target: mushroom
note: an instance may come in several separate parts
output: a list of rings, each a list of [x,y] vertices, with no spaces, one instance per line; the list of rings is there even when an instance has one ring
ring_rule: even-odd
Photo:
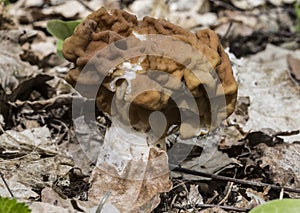
[[[194,137],[204,134],[218,126],[223,120],[233,112],[236,103],[237,91],[237,85],[233,75],[230,62],[222,47],[217,35],[210,29],[197,31],[195,34],[164,20],[147,17],[140,21],[133,15],[121,10],[114,10],[107,12],[103,7],[91,14],[77,27],[72,35],[63,42],[63,54],[66,59],[74,63],[74,67],[67,73],[66,80],[76,88],[82,95],[96,99],[96,105],[102,111],[111,115],[112,124],[106,132],[104,141],[100,149],[96,167],[91,178],[92,183],[100,183],[101,187],[96,184],[92,185],[90,194],[98,195],[99,200],[106,191],[113,191],[110,200],[119,210],[126,212],[143,209],[147,212],[158,204],[158,194],[169,190],[171,185],[168,175],[168,158],[166,152],[165,138],[171,127],[178,127],[180,137],[185,139]],[[139,191],[138,186],[144,189]]]

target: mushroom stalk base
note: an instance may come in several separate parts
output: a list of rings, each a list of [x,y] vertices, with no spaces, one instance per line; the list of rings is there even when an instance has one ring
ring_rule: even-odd
[[[172,185],[169,178],[168,158],[166,152],[148,144],[147,141],[147,134],[143,133],[138,133],[117,120],[113,120],[112,126],[107,130],[104,141],[99,154],[96,167],[94,169],[90,180],[91,186],[89,193],[89,200],[93,200],[98,203],[102,198],[106,192],[112,193],[106,203],[112,204],[121,212],[150,212],[160,203],[159,193],[170,191]]]

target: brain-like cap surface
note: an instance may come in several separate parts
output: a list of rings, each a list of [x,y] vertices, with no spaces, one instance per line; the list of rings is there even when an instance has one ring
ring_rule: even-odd
[[[80,84],[84,89],[80,92],[84,95],[89,96],[89,89],[98,88],[96,103],[99,109],[112,115],[117,115],[120,120],[131,125],[138,130],[147,131],[152,127],[149,122],[149,117],[152,112],[159,111],[165,115],[168,128],[174,124],[180,126],[180,133],[183,138],[189,138],[197,135],[202,127],[209,128],[218,125],[221,121],[232,113],[235,106],[237,94],[237,85],[233,75],[230,62],[216,34],[211,30],[201,30],[195,33],[190,32],[165,20],[146,17],[140,21],[133,15],[121,10],[114,10],[107,12],[103,7],[88,16],[75,30],[72,36],[66,39],[63,45],[63,54],[66,59],[74,63],[74,68],[69,71],[66,77],[67,81],[74,86]],[[185,98],[186,94],[180,90],[185,86],[192,95],[197,107],[191,109]],[[162,35],[156,39],[150,38],[151,42],[149,47],[141,46],[138,42],[149,39],[147,35]],[[200,120],[200,125],[193,123],[196,114]],[[218,100],[224,98],[224,105]],[[146,53],[150,50],[151,54]]]

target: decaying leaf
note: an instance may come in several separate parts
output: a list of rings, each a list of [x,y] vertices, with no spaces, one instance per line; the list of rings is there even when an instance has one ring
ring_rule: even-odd
[[[288,66],[286,60],[287,54],[300,55],[299,51],[291,52],[282,48],[276,47],[272,45],[268,45],[265,51],[259,53],[245,60],[243,65],[238,73],[239,83],[239,96],[247,96],[250,98],[249,115],[249,119],[245,125],[239,124],[244,132],[254,131],[258,131],[264,128],[272,129],[277,132],[283,131],[281,132],[299,130],[300,124],[300,116],[299,112],[300,100],[300,88],[292,80],[288,72]],[[283,138],[287,141],[291,142],[300,140],[300,134]]]
[[[245,10],[253,9],[253,8],[264,5],[268,3],[270,3],[274,5],[279,6],[285,4],[290,4],[295,2],[297,0],[251,0],[231,0],[232,4],[238,8]]]
[[[265,144],[260,144],[256,147],[259,153],[262,153],[261,160],[260,168],[268,167],[270,171],[270,176],[273,182],[287,187],[299,188],[300,184],[300,164],[299,166],[300,158],[300,143],[294,143],[292,144],[278,144],[274,147],[269,147]]]
[[[22,183],[21,184],[17,177],[18,176],[16,176],[6,180],[6,181],[10,189],[14,196],[20,200],[22,200],[26,201],[32,199],[34,200],[39,199],[39,195],[35,192],[29,187]],[[0,183],[0,197],[9,197],[11,196],[7,188],[3,182],[1,180]],[[2,167],[1,170],[3,173]],[[0,165],[2,164],[0,161]]]
[[[9,130],[0,135],[1,147],[8,150],[12,151],[16,151],[20,150],[22,152],[33,152],[33,151],[50,155],[54,155],[59,153],[58,147],[54,144],[53,143],[50,138],[50,132],[48,128],[46,127],[43,127],[39,128],[35,128],[26,130],[22,132],[18,132],[13,130]]]
[[[191,158],[192,159],[188,158],[180,164],[183,167],[189,169],[208,173],[212,174],[213,173],[217,173],[227,168],[233,167],[234,165],[238,163],[235,159],[231,158],[224,152],[218,150],[218,146],[219,142],[223,139],[223,134],[216,132],[204,137],[198,139],[197,144],[198,146],[202,146],[203,149],[202,152],[195,157]],[[186,180],[206,180],[207,178],[199,176],[193,176],[186,174],[179,174],[176,172],[171,172],[175,177],[179,176],[183,176]],[[185,142],[186,143],[187,139]]]
[[[73,207],[70,201],[64,197],[64,198],[60,196],[51,188],[50,187],[46,187],[42,190],[41,195],[41,200],[42,202],[47,203],[58,206],[63,207],[65,209],[73,210]]]
[[[134,160],[129,161],[130,166],[126,168],[118,176],[118,171],[110,171],[109,173],[97,167],[93,171],[92,177],[90,181],[91,183],[91,187],[89,193],[89,201],[92,201],[96,203],[104,196],[104,192],[110,191],[112,193],[107,202],[114,204],[121,212],[134,212],[138,211],[143,212],[150,212],[158,205],[160,200],[157,191],[164,192],[170,191],[171,185],[168,173],[159,174],[157,170],[166,170],[162,168],[168,167],[166,159],[167,158],[166,153],[152,148],[149,153],[149,157],[146,168],[144,162],[141,162]],[[132,179],[132,175],[137,175],[137,179]],[[115,168],[111,167],[110,169],[114,170]],[[159,160],[153,160],[155,159],[161,159]],[[139,179],[143,177],[145,179]]]
[[[68,19],[84,17],[89,13],[84,6],[78,1],[73,0],[69,1],[66,1],[62,4],[46,8],[42,9],[42,13],[47,16],[49,16],[52,14],[60,14],[64,17]]]
[[[266,2],[266,0],[251,0],[253,1],[249,0],[231,0],[232,3],[235,7],[246,10],[252,9],[261,5],[265,4]]]
[[[31,213],[36,213],[47,212],[51,213],[50,212],[68,213],[71,211],[69,210],[59,206],[54,205],[56,204],[52,204],[41,202],[33,202],[30,206],[31,209]]]
[[[50,139],[50,133],[49,129],[45,127],[35,128],[26,130],[22,132],[19,132],[11,130],[5,131],[0,137],[1,144],[0,161],[0,167],[3,174],[15,196],[25,199],[36,199],[40,196],[31,190],[40,190],[46,186],[53,185],[54,183],[59,184],[59,178],[65,176],[73,166],[73,161],[58,150],[58,146]],[[7,190],[1,182],[1,189],[0,191],[2,196],[7,196]],[[49,156],[46,158],[41,158],[42,155]]]
[[[198,187],[200,186],[198,185],[190,185],[190,188],[188,192],[187,193],[186,199],[185,199],[179,204],[176,205],[183,206],[189,206],[187,205],[196,206],[198,204],[203,204],[203,198],[200,193]]]

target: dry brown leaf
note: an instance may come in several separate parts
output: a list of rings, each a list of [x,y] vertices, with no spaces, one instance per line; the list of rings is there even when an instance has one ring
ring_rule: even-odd
[[[220,172],[225,169],[233,166],[238,163],[234,158],[230,158],[227,154],[223,152],[218,150],[218,144],[222,141],[224,137],[224,133],[221,131],[217,131],[212,133],[207,136],[202,136],[204,137],[197,140],[197,146],[202,146],[203,150],[199,156],[191,158],[192,159],[187,159],[180,164],[182,167],[193,170],[209,173],[211,174]],[[183,177],[188,180],[208,180],[204,177],[178,173],[176,172],[172,172],[173,176],[177,177],[178,175]],[[178,140],[177,143],[187,143],[188,139],[184,141]],[[189,143],[192,144],[194,143]]]
[[[288,66],[289,66],[292,77],[298,82],[299,85],[300,83],[300,60],[299,58],[295,58],[290,54],[288,54],[287,59]]]
[[[69,199],[62,198],[59,194],[56,193],[53,189],[49,187],[46,187],[42,190],[41,195],[41,201],[45,203],[49,203],[49,204],[61,207],[70,211],[74,211],[73,207]]]
[[[263,153],[260,159],[262,163],[260,166],[261,168],[268,167],[270,171],[270,177],[274,183],[287,187],[298,188],[300,187],[300,143],[294,143],[292,144],[278,144],[274,147],[270,147],[265,144],[260,144],[256,147],[259,153]]]

